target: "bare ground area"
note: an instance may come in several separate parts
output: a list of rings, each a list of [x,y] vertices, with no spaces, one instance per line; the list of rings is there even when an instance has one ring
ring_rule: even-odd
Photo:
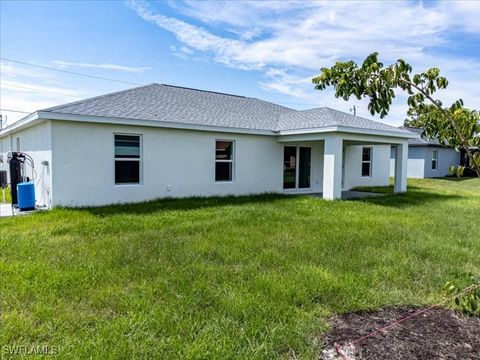
[[[332,329],[322,340],[326,346],[321,355],[321,359],[345,359],[337,355],[332,345],[336,342],[342,345],[343,352],[351,359],[463,359],[480,359],[480,317],[467,317],[453,311],[441,308],[434,308],[425,313],[401,323],[351,346],[347,345],[353,340],[366,335],[395,321],[411,315],[421,309],[402,307],[396,307],[373,312],[348,313],[337,317],[332,320]]]

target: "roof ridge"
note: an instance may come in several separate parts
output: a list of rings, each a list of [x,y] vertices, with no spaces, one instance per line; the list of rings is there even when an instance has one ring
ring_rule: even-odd
[[[328,109],[328,107],[322,106],[323,107],[308,108],[310,109],[297,110],[300,112],[305,112],[314,110],[327,109]]]
[[[281,108],[294,112],[298,112],[298,110],[294,109],[272,102],[257,98],[240,95],[233,94],[220,92],[201,89],[182,86],[167,84],[156,84],[159,85],[175,88],[190,90],[208,93],[217,94],[235,97],[247,99],[250,99],[261,102]],[[275,128],[271,130],[276,132],[279,126],[280,118],[281,114],[280,113],[275,115]]]
[[[155,83],[153,83],[146,85],[142,85],[137,87],[121,90],[115,92],[99,95],[92,97],[90,97],[72,102],[54,106],[47,108],[39,110],[37,111],[45,111],[49,112],[63,108],[67,106],[75,105],[81,103],[85,101],[89,101],[104,97],[108,97],[131,91],[136,90],[143,88],[149,87],[153,85],[159,85]]]
[[[401,127],[392,126],[394,125],[387,124],[383,122],[370,119],[361,116],[355,115],[353,115],[340,110],[335,109],[328,107],[323,107],[326,109],[330,111],[343,114],[349,116],[357,118],[371,122],[378,123],[391,128],[399,129]],[[406,129],[401,129],[404,130]]]
[[[207,90],[182,86],[167,84],[163,84],[154,83],[155,85],[159,85],[176,88],[184,89],[202,92],[209,93],[218,94],[223,95],[236,97],[243,98],[247,98],[246,96],[233,94],[220,92]]]

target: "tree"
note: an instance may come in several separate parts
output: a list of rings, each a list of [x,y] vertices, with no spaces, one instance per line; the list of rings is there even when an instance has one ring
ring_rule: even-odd
[[[458,150],[461,148],[465,150],[470,160],[470,164],[480,178],[480,152],[472,153],[472,147],[480,147],[480,116],[478,111],[465,108],[462,99],[458,100],[449,107],[444,107],[441,101],[433,97],[435,91],[448,87],[448,80],[441,76],[439,68],[432,68],[422,73],[411,75],[412,67],[401,58],[393,64],[386,67],[378,60],[378,52],[369,55],[359,67],[354,61],[338,62],[330,68],[322,68],[320,74],[312,79],[316,90],[323,90],[328,86],[333,86],[335,90],[335,96],[348,100],[352,95],[358,99],[369,98],[368,109],[372,115],[379,114],[381,118],[387,115],[395,95],[394,89],[399,89],[408,93],[407,103],[409,107],[407,114],[406,125],[424,129],[424,135],[430,139],[437,138],[441,143],[453,146]]]

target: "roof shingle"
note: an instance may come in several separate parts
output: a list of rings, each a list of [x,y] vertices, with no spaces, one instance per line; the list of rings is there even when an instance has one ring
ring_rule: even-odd
[[[136,119],[185,124],[214,126],[254,130],[266,130],[274,132],[285,130],[292,130],[340,126],[373,130],[379,130],[402,133],[410,133],[406,130],[327,108],[322,108],[299,111],[254,98],[161,84],[153,84],[104,95],[42,110],[42,111],[69,114]]]
[[[448,144],[443,144],[439,142],[437,138],[431,139],[426,138],[423,134],[423,129],[419,128],[415,128],[411,127],[402,126],[399,128],[409,131],[414,134],[420,137],[416,138],[413,138],[409,140],[409,146],[418,146],[439,147],[448,147]]]

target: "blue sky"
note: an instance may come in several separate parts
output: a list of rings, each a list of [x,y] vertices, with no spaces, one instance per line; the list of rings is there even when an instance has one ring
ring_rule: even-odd
[[[358,115],[369,117],[365,101],[344,102],[333,97],[332,91],[314,91],[310,79],[323,67],[332,65],[335,61],[353,59],[359,62],[373,51],[378,51],[385,64],[404,57],[418,72],[437,65],[450,81],[450,88],[438,95],[446,104],[462,97],[468,107],[479,109],[480,61],[480,2],[471,1],[459,2],[324,2],[252,1],[210,2],[168,1],[164,2],[122,1],[50,1],[0,1],[0,54],[2,58],[119,80],[133,84],[164,83],[251,96],[299,109],[327,106],[348,112],[352,105],[358,106]],[[0,108],[30,112],[42,108],[135,86],[129,84],[89,78],[1,60]],[[383,122],[400,126],[405,116],[405,98],[399,95],[390,114]],[[26,115],[21,113],[2,111],[11,122]]]

